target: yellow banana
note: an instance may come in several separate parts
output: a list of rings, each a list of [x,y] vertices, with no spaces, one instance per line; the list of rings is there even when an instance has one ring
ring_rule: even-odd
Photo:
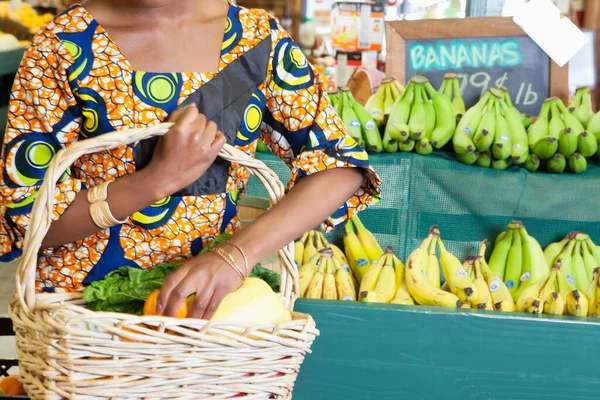
[[[317,270],[314,274],[309,285],[304,297],[310,299],[320,299],[322,298],[324,278],[324,274],[321,270]]]
[[[391,304],[409,305],[413,305],[415,304],[414,300],[410,294],[405,280],[403,280],[398,287],[397,291],[394,298],[391,302]]]
[[[468,272],[464,270],[461,262],[451,253],[447,251],[438,235],[436,238],[440,251],[440,263],[445,277],[449,284],[452,293],[456,295],[463,302],[472,302],[472,299],[477,297],[477,291],[474,284],[471,280]]]
[[[547,275],[535,282],[529,285],[521,294],[516,303],[515,309],[519,312],[527,312],[530,307],[535,303],[539,303],[535,308],[543,307],[543,303],[539,296],[541,291],[543,287],[549,279],[551,273],[548,273]]]
[[[318,252],[315,246],[315,232],[311,230],[308,234],[308,236],[304,246],[303,259],[303,263],[306,263]]]
[[[565,247],[571,240],[575,238],[576,233],[571,231],[564,239],[559,242],[552,243],[547,246],[544,250],[544,255],[548,268],[552,268],[556,262],[557,258],[561,254]]]
[[[591,316],[598,317],[597,311],[598,307],[597,306],[598,300],[597,293],[598,277],[600,273],[600,268],[596,268],[593,273],[593,278],[590,284],[584,293],[588,301],[589,306],[588,309],[588,316],[593,317]]]
[[[405,266],[402,262],[391,249],[392,248],[388,246],[389,251],[390,250],[392,257],[392,262],[394,267],[396,280],[396,287],[398,288],[405,279]]]
[[[568,281],[568,280],[559,266],[559,270],[557,273],[557,278],[559,289],[559,293],[565,298],[566,306],[566,310],[569,315],[578,316],[587,316],[589,304],[585,295],[575,288],[574,284]]]
[[[477,261],[477,257],[472,257],[465,260],[469,267],[474,271],[474,283],[477,292],[477,296],[472,299],[472,307],[477,309],[486,310],[493,310],[493,302],[492,298],[487,282],[479,264]]]
[[[381,247],[372,233],[372,232],[366,229],[357,215],[356,215],[351,219],[356,229],[356,233],[359,240],[363,248],[366,252],[369,257],[369,261],[372,263],[380,258],[384,253]]]
[[[395,268],[394,270],[393,259],[390,253],[383,267],[378,279],[377,283],[375,287],[375,291],[378,295],[383,303],[389,303],[395,296],[397,290]]]
[[[406,284],[411,295],[418,304],[423,305],[448,307],[449,308],[460,308],[463,304],[459,298],[451,293],[443,291],[432,286],[425,275],[425,269],[427,253],[427,249],[434,238],[430,234],[423,244],[412,253],[407,261],[405,273],[406,277]]]
[[[435,287],[439,289],[441,288],[441,275],[439,262],[437,257],[436,250],[437,241],[432,241],[432,242],[428,250],[428,254],[426,270],[426,275],[430,283]]]
[[[362,281],[364,275],[367,271],[370,265],[369,257],[362,245],[356,233],[354,232],[352,220],[349,220],[345,226],[345,233],[343,238],[345,251],[352,270],[358,281]]]
[[[385,254],[375,263],[370,266],[363,277],[360,284],[359,293],[365,292],[374,291],[379,279],[379,277],[387,260],[389,254]]]
[[[317,254],[308,262],[300,267],[298,272],[299,276],[300,293],[300,297],[304,297],[310,283],[315,273],[318,269],[316,263],[319,259],[321,257]]]
[[[586,267],[582,254],[582,241],[575,241],[577,242],[574,248],[572,256],[572,270],[576,285],[577,289],[581,291],[581,292],[585,292],[591,281],[588,278]]]
[[[501,278],[493,273],[483,257],[479,256],[476,261],[476,262],[484,275],[488,289],[492,298],[493,306],[493,310],[504,312],[511,312],[515,311],[515,304],[509,290]],[[483,255],[485,252],[485,248],[484,246]]]
[[[336,284],[335,276],[332,270],[331,259],[327,259],[328,267],[327,273],[325,274],[323,286],[323,291],[322,298],[328,300],[338,300],[338,296]]]
[[[565,307],[564,301],[558,292],[553,292],[550,296],[549,300],[547,300],[544,306],[544,313],[554,315],[563,315]]]
[[[352,281],[350,275],[347,271],[340,267],[335,273],[335,279],[337,290],[339,300],[348,301],[356,301],[356,291]]]
[[[302,265],[304,264],[304,252],[305,242],[308,236],[308,232],[307,231],[300,239],[294,243],[294,259],[298,268]]]

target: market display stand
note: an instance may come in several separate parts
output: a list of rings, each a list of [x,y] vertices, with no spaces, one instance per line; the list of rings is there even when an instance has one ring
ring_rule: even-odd
[[[301,299],[296,302],[296,310],[313,316],[321,333],[313,345],[313,354],[307,356],[295,386],[294,400],[392,400],[403,399],[436,400],[473,399],[478,400],[599,399],[600,369],[596,360],[600,357],[600,320],[588,318],[540,316],[536,317],[522,313],[500,313],[489,311],[444,309],[435,307],[403,306]],[[600,168],[593,164],[585,174],[550,175],[542,172],[530,173],[517,167],[499,171],[460,164],[448,154],[422,156],[412,153],[393,154],[370,155],[370,163],[383,179],[382,201],[361,213],[361,219],[383,245],[393,245],[403,262],[426,236],[431,225],[438,224],[445,244],[461,259],[475,254],[479,242],[485,238],[492,241],[513,218],[523,221],[530,234],[537,238],[543,246],[564,236],[573,229],[589,233],[596,242],[600,239],[600,216],[594,202],[600,195]],[[284,183],[288,182],[290,173],[286,166],[272,154],[258,154],[259,158],[278,174]],[[264,196],[252,180],[246,193],[251,196]],[[338,244],[342,233],[334,233],[328,237]]]

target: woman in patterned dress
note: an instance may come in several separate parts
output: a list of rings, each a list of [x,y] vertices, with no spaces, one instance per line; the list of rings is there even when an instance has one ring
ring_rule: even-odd
[[[81,157],[62,178],[57,187],[53,223],[43,243],[35,282],[38,292],[77,291],[121,266],[148,268],[164,263],[185,262],[163,283],[157,310],[173,317],[188,294],[197,293],[191,316],[210,318],[223,297],[240,286],[240,276],[220,257],[210,252],[197,256],[201,249],[222,232],[236,233],[230,241],[219,246],[244,267],[244,252],[250,266],[323,221],[325,230],[332,230],[378,199],[380,180],[369,166],[367,154],[351,139],[327,99],[325,86],[294,42],[273,17],[264,11],[244,9],[220,0],[90,0],[59,15],[34,38],[23,59],[15,81],[9,105],[9,120],[3,143],[2,162],[0,248],[1,262],[19,258],[34,199],[49,163],[58,150],[76,142],[116,130],[151,126],[166,120],[176,123],[164,137]],[[292,175],[286,198],[242,231],[236,212],[236,204],[250,176],[242,167],[216,158],[225,141],[252,156],[260,137],[291,169]],[[90,188],[109,181],[107,202],[114,217],[125,222],[102,230],[91,218],[86,193]]]

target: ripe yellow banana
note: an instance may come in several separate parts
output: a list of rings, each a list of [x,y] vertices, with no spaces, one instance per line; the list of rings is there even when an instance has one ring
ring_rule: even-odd
[[[369,261],[372,263],[380,258],[384,253],[381,247],[372,233],[372,232],[366,229],[357,215],[356,215],[351,219],[356,229],[356,233],[359,240],[363,248],[366,252],[369,257]]]
[[[493,273],[481,255],[476,261],[484,275],[488,289],[492,298],[493,306],[493,310],[504,312],[511,312],[515,311],[515,304],[510,292],[501,278]]]
[[[375,263],[370,266],[364,275],[361,281],[359,289],[359,294],[365,292],[374,291],[379,279],[379,277],[388,258],[388,254],[386,253]]]
[[[432,240],[431,244],[428,250],[428,255],[426,269],[426,276],[433,287],[440,289],[441,287],[441,271],[439,263],[436,252],[437,241]]]
[[[308,236],[304,246],[303,261],[303,263],[307,263],[314,255],[318,253],[318,251],[316,247],[315,246],[315,231],[309,231]]]
[[[468,272],[463,267],[462,263],[451,253],[447,251],[438,235],[436,238],[440,251],[440,264],[445,277],[449,283],[450,291],[454,294],[463,302],[472,302],[473,299],[477,297],[477,290],[474,284],[471,280]]]
[[[588,278],[586,267],[583,257],[582,252],[582,242],[577,240],[572,255],[572,266],[573,276],[575,280],[576,286],[579,291],[584,292],[590,284],[590,280]]]
[[[350,275],[347,271],[340,267],[335,273],[335,279],[337,290],[338,295],[338,299],[344,301],[356,301],[356,291]]]
[[[576,232],[571,232],[563,239],[559,242],[552,243],[548,245],[544,251],[544,255],[546,263],[548,268],[552,268],[556,262],[557,258],[561,254],[565,247],[571,240],[575,238]]]
[[[343,240],[344,242],[344,247],[350,266],[359,282],[362,280],[370,265],[369,257],[353,228],[352,220],[349,220],[345,226],[345,232]]]
[[[537,303],[536,310],[541,306],[543,310],[543,301],[539,298],[541,290],[545,285],[549,279],[551,273],[548,273],[547,275],[535,282],[529,285],[521,294],[516,303],[515,309],[519,312],[528,312],[529,307]]]
[[[394,298],[391,302],[391,304],[409,305],[413,305],[415,304],[414,300],[410,294],[405,279],[400,284],[398,288]]]
[[[323,285],[325,276],[321,268],[315,272],[312,278],[304,297],[310,299],[321,299],[323,292]]]
[[[578,316],[587,316],[588,312],[588,301],[585,295],[575,288],[575,284],[568,280],[561,268],[560,263],[560,258],[554,268],[558,269],[557,276],[557,281],[559,289],[559,292],[565,300],[566,306],[566,311],[569,315]]]
[[[311,282],[314,275],[319,268],[316,263],[320,259],[320,255],[316,254],[310,261],[300,267],[298,273],[299,273],[300,297],[305,297],[305,294]]]
[[[588,301],[589,306],[588,307],[588,316],[592,317],[596,317],[598,316],[597,312],[598,308],[598,293],[597,295],[598,278],[600,274],[600,268],[595,268],[593,274],[593,278],[590,284],[584,293]]]
[[[336,284],[335,276],[332,269],[331,262],[331,258],[328,258],[326,262],[328,263],[327,271],[324,278],[322,298],[328,300],[338,300],[338,296]]]
[[[294,243],[294,259],[298,268],[302,265],[304,264],[304,254],[305,242],[308,236],[308,232],[307,231],[300,239]]]
[[[375,287],[375,291],[380,298],[381,302],[388,303],[394,299],[397,289],[396,280],[396,276],[393,264],[393,259],[391,255],[389,255],[383,267],[378,279],[377,283]]]
[[[476,288],[477,295],[472,300],[472,307],[477,309],[486,310],[492,310],[494,309],[492,297],[485,277],[477,260],[480,257],[470,257],[465,261],[466,267],[474,271],[474,279],[473,281]]]

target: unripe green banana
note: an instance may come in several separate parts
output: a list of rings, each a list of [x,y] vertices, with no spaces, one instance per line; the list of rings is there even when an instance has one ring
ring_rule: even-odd
[[[391,79],[389,87],[395,103],[402,95],[405,89],[404,88],[399,82],[392,78],[389,79]]]
[[[409,118],[416,85],[411,81],[408,85],[406,90],[400,99],[396,101],[387,123],[386,130],[391,138],[397,141],[403,141],[407,139],[409,135],[409,131],[408,122]]]
[[[360,147],[364,147],[365,143],[362,137],[362,131],[360,122],[358,119],[358,117],[353,109],[350,101],[347,95],[349,91],[348,89],[342,89],[342,114],[341,116],[345,126],[347,129],[350,136],[356,140]]]
[[[439,92],[447,98],[451,103],[452,97],[452,92],[451,81],[445,76],[443,80],[442,84],[439,89]]]
[[[425,138],[420,140],[415,144],[415,151],[417,154],[424,155],[428,155],[432,153],[433,152],[433,148],[431,143],[429,139]]]
[[[474,152],[461,155],[457,154],[456,157],[458,161],[464,164],[471,165],[475,164],[479,156],[479,152],[475,151]]]
[[[531,126],[532,120],[532,116],[528,114],[523,113],[522,116],[522,123],[524,127],[526,130]]]
[[[451,139],[456,127],[456,122],[451,101],[446,97],[435,90],[431,84],[428,82],[424,84],[425,89],[431,98],[431,101],[435,110],[436,120],[435,128],[429,137],[430,140],[433,147],[439,149],[446,145]]]
[[[551,118],[549,122],[548,131],[548,135],[557,139],[559,139],[561,135],[565,128],[565,125],[562,116],[558,107],[558,102],[554,100],[551,104]]]
[[[512,229],[505,231],[503,238],[496,242],[488,264],[492,272],[504,280],[505,273],[508,259],[509,252],[512,245],[514,232]]]
[[[426,117],[426,127],[424,136],[420,139],[430,138],[432,133],[435,128],[436,124],[436,112],[431,100],[428,99],[426,91],[424,85],[421,85],[420,89],[422,93],[422,97],[425,101]]]
[[[540,163],[540,159],[537,155],[533,154],[530,154],[527,159],[524,165],[525,169],[529,171],[530,172],[534,172],[539,169]]]
[[[580,134],[578,141],[578,150],[581,155],[585,157],[591,157],[598,152],[598,143],[594,135],[589,134],[586,130]]]
[[[587,161],[585,157],[584,157],[579,153],[574,153],[568,158],[568,162],[569,170],[574,173],[582,173],[586,171],[587,167]]]
[[[489,151],[485,151],[481,153],[480,153],[478,158],[477,159],[476,164],[481,167],[487,168],[491,167],[492,159],[491,153]]]
[[[415,147],[415,141],[411,139],[407,139],[399,143],[399,150],[403,152],[412,152]]]
[[[492,153],[495,159],[500,160],[505,160],[510,157],[512,145],[509,128],[505,118],[502,114],[500,105],[498,100],[494,99],[495,103],[496,129],[494,141],[492,148]]]
[[[455,112],[457,118],[462,118],[466,111],[465,104],[461,94],[459,81],[457,76],[455,79],[452,79],[453,98],[452,102]]]
[[[529,150],[527,133],[522,122],[521,113],[515,108],[508,105],[505,98],[511,99],[507,91],[504,99],[500,100],[500,105],[504,114],[508,128],[508,130],[512,145],[511,150],[511,156],[514,163],[521,164],[525,162],[529,154]]]
[[[569,112],[561,101],[558,99],[556,103],[562,113],[563,120],[565,124],[565,128],[562,132],[562,134],[559,138],[559,149],[558,151],[566,157],[568,157],[577,151],[579,135],[585,130],[577,118]]]
[[[490,101],[486,107],[478,127],[473,138],[473,142],[475,145],[477,150],[481,152],[489,150],[493,143],[494,142],[496,125],[496,114],[493,105],[495,103]]]
[[[503,170],[507,169],[510,165],[509,159],[500,160],[494,159],[492,162],[492,168],[498,170]]]
[[[422,95],[421,85],[419,84],[415,89],[415,99],[411,109],[410,115],[408,123],[409,129],[409,134],[410,138],[414,140],[418,140],[425,135],[427,124],[427,118],[425,102]]]
[[[580,94],[580,102],[575,106],[573,112],[572,110],[573,115],[577,118],[584,128],[588,128],[587,127],[590,121],[594,115],[591,96],[590,92],[588,87],[581,87],[576,90],[576,97],[579,92]]]
[[[385,122],[384,109],[383,87],[380,86],[377,91],[370,97],[365,105],[365,109],[369,112],[379,127],[383,127]]]
[[[600,142],[600,111],[594,115],[589,122],[587,128],[588,133],[589,133],[595,136],[598,142]]]
[[[558,150],[558,140],[550,136],[542,138],[536,142],[533,146],[531,150],[533,154],[537,155],[541,160],[545,160],[551,158]]]
[[[367,110],[355,100],[350,91],[347,95],[352,107],[358,118],[361,125],[362,136],[366,144],[366,150],[372,152],[379,153],[383,151],[382,139],[375,121]]]
[[[530,148],[532,148],[540,139],[549,135],[549,126],[550,112],[551,104],[553,100],[549,99],[546,99],[543,104],[541,108],[540,112],[536,121],[532,123],[528,130],[528,139]]]
[[[389,82],[382,85],[384,85],[384,94],[385,92],[384,99],[384,115],[389,116],[391,113],[393,109],[395,101],[394,100],[392,93],[390,89],[390,84]]]
[[[482,117],[482,111],[487,104],[492,95],[488,92],[480,99],[481,100],[468,110],[465,113],[458,123],[452,139],[455,153],[461,155],[472,153],[477,148],[472,141],[472,138],[477,129]]]
[[[382,145],[385,152],[390,153],[394,153],[398,151],[398,141],[395,140],[390,136],[388,128],[386,128],[382,141]]]
[[[503,86],[498,89],[502,92],[502,97],[508,106],[509,107],[514,107],[511,99],[509,89],[505,86]]]
[[[564,156],[560,153],[556,153],[553,157],[548,160],[546,164],[546,170],[551,173],[553,173],[560,174],[564,172],[566,165],[566,161]]]

